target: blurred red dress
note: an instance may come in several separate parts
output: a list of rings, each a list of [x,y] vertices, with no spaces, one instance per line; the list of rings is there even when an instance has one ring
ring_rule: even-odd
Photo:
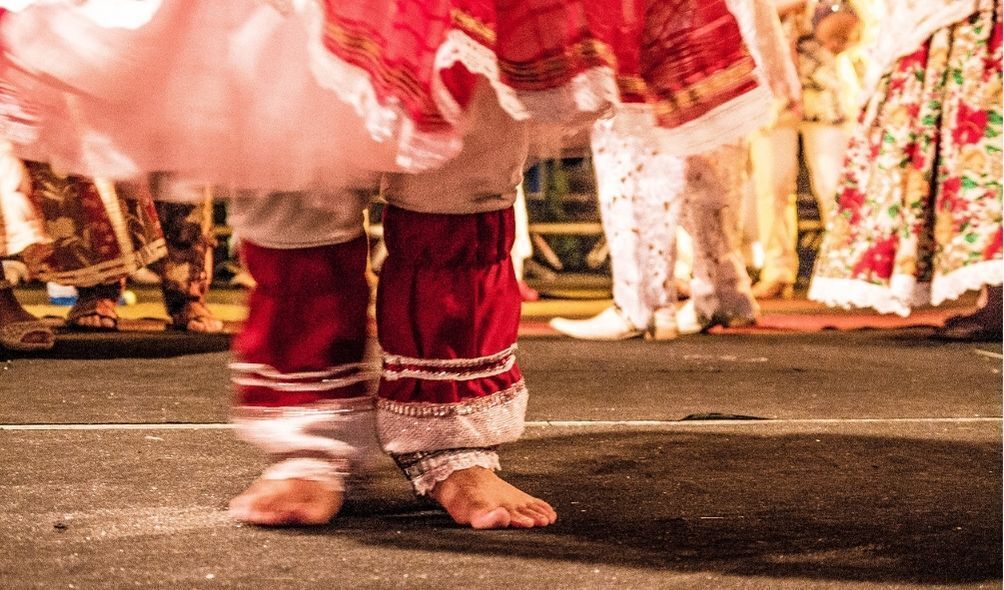
[[[481,77],[491,84],[502,107],[514,117],[572,133],[618,102],[635,103],[641,116],[662,126],[678,152],[698,151],[751,131],[769,101],[728,4],[737,0],[382,0],[339,2],[332,0],[192,2],[177,0],[88,0],[84,2],[11,0],[0,2],[12,11],[0,20],[0,39],[5,47],[2,77],[7,88],[5,113],[33,113],[34,130],[24,134],[24,116],[13,117],[18,133],[7,132],[25,158],[56,161],[60,168],[87,175],[119,177],[156,169],[172,169],[194,178],[275,189],[347,182],[352,170],[415,172],[435,167],[460,150],[466,105]]]

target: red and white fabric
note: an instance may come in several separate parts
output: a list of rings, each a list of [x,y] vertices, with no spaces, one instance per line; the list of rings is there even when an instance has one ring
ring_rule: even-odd
[[[317,0],[264,4],[257,0],[194,3],[177,0],[49,0],[32,2],[5,0],[0,6],[13,10],[0,20],[0,42],[4,47],[5,112],[17,113],[18,148],[23,156],[50,161],[62,169],[92,176],[123,177],[149,170],[172,170],[187,178],[269,189],[332,186],[337,189],[356,180],[359,170],[416,172],[440,166],[461,151],[472,96],[480,78],[488,80],[500,105],[514,119],[577,130],[615,103],[627,103],[666,131],[667,148],[682,153],[701,151],[749,132],[768,109],[769,96],[725,0],[544,0],[520,1],[486,0],[341,2]]]

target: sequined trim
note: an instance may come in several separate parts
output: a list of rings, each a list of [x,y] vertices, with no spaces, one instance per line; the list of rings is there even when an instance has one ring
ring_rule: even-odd
[[[453,359],[425,359],[392,354],[384,352],[382,356],[386,364],[404,365],[424,367],[445,368],[465,368],[500,362],[515,353],[518,348],[517,343],[497,353],[486,356],[467,359],[463,358]]]
[[[406,403],[382,399],[377,402],[377,429],[384,451],[392,454],[426,452],[447,449],[489,447],[517,440],[523,431],[528,394],[524,383],[521,381],[507,389],[488,396],[450,404]]]
[[[466,416],[509,404],[514,400],[527,394],[525,382],[521,380],[508,388],[491,395],[461,402],[438,404],[420,402],[416,403],[399,402],[385,399],[377,399],[376,406],[379,410],[406,416],[424,418],[433,417]]]
[[[518,345],[514,344],[508,348],[495,354],[482,357],[451,359],[425,359],[384,353],[382,378],[391,381],[407,378],[436,381],[466,381],[495,376],[508,372],[516,364],[515,353]]]

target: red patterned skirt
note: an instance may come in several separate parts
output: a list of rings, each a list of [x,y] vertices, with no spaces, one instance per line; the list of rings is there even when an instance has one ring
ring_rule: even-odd
[[[0,18],[0,40],[5,48],[0,93],[5,132],[23,157],[54,162],[61,169],[94,176],[125,177],[152,170],[172,169],[192,178],[262,188],[287,188],[349,182],[360,171],[418,171],[434,168],[461,150],[467,104],[478,84],[490,83],[503,107],[515,118],[572,133],[616,103],[631,103],[644,118],[666,130],[665,139],[678,154],[701,150],[751,131],[770,102],[726,0],[373,0],[365,2],[314,1],[264,4],[256,0],[192,3],[179,1],[92,0],[88,2],[37,2]]]

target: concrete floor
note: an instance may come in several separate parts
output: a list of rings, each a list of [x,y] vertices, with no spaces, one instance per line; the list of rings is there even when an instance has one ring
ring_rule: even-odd
[[[554,503],[561,519],[544,530],[476,532],[454,526],[444,514],[414,499],[389,461],[383,460],[352,493],[344,514],[329,526],[311,530],[254,528],[231,523],[224,512],[226,501],[253,479],[264,464],[256,451],[235,441],[227,425],[227,337],[197,337],[155,332],[65,337],[55,353],[0,358],[0,588],[756,588],[1001,588],[1002,517],[1001,344],[947,344],[931,339],[929,329],[910,330],[697,336],[666,343],[585,343],[553,338],[526,338],[519,354],[532,394],[526,438],[502,451],[507,478]]]

